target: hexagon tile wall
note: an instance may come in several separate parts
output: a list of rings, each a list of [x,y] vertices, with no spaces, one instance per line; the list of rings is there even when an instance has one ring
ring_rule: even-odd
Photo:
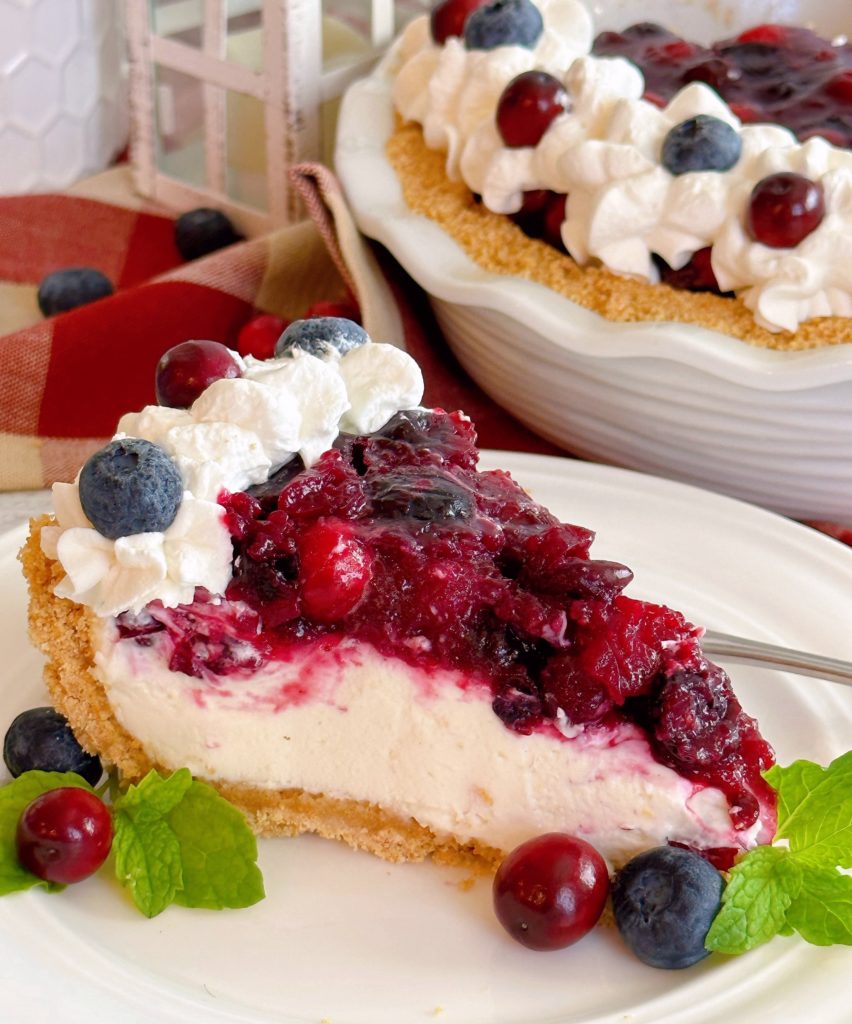
[[[128,114],[121,3],[117,0],[0,0],[0,193],[23,192],[61,188],[108,165],[127,142]]]

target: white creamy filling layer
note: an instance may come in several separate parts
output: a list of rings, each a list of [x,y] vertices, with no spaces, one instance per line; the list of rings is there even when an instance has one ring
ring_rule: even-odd
[[[156,643],[148,648],[131,641],[116,642],[115,631],[105,627],[96,656],[96,670],[119,722],[140,741],[147,754],[167,769],[187,766],[197,777],[270,789],[297,788],[331,797],[367,801],[459,840],[477,839],[506,852],[534,835],[557,830],[584,837],[616,865],[641,850],[671,840],[701,847],[752,846],[760,839],[761,823],[742,833],[733,830],[725,797],[718,789],[697,787],[654,760],[641,730],[629,724],[614,730],[588,729],[569,739],[552,732],[522,736],[507,728],[492,711],[488,688],[451,671],[427,672],[379,655],[372,647],[350,639],[325,650],[319,644],[294,651],[289,660],[270,662],[251,675],[202,680],[167,670]]]

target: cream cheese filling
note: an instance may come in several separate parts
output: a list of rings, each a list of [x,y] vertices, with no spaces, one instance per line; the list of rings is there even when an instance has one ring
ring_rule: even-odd
[[[564,831],[589,840],[610,862],[619,865],[639,851],[671,840],[700,847],[750,847],[762,838],[760,822],[747,831],[734,831],[723,792],[696,785],[655,761],[639,727],[589,728],[565,736],[554,729],[525,736],[508,729],[492,711],[488,686],[454,671],[427,671],[378,654],[373,647],[352,639],[295,648],[287,660],[275,660],[250,673],[200,679],[167,669],[159,642],[146,647],[129,640],[118,642],[115,630],[104,624],[94,664],[119,722],[140,741],[148,756],[166,768],[188,767],[196,777],[269,789],[299,788],[333,797],[369,802],[463,842],[474,838],[506,852],[539,833]]]

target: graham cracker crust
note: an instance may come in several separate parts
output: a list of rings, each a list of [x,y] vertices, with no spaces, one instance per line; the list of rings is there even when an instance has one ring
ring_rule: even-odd
[[[29,631],[32,642],[47,656],[44,680],[56,709],[67,718],[78,740],[86,750],[100,756],[105,765],[117,768],[123,782],[136,782],[152,769],[167,773],[171,769],[154,763],[147,755],[139,742],[117,721],[103,687],[92,671],[94,660],[92,630],[97,618],[85,606],[54,596],[53,589],[64,575],[59,565],[46,557],[41,549],[41,529],[54,521],[45,515],[32,521],[29,535],[19,555],[29,587]],[[261,836],[293,836],[308,832],[339,841],[392,862],[432,860],[481,873],[493,872],[506,852],[475,841],[468,842],[436,834],[411,818],[404,819],[374,804],[295,789],[269,790],[205,779],[244,813],[251,828]]]
[[[493,213],[477,202],[465,183],[450,181],[445,172],[445,154],[427,148],[419,124],[402,124],[398,118],[396,130],[387,143],[386,154],[401,183],[405,201],[410,209],[437,222],[478,265],[495,274],[518,276],[540,283],[582,306],[616,322],[676,322],[701,326],[739,339],[751,345],[785,351],[799,351],[852,341],[852,319],[839,317],[816,318],[802,323],[796,332],[773,333],[756,324],[752,313],[740,299],[675,289],[665,284],[654,284],[619,276],[599,266],[582,267],[547,243],[527,237],[508,217]]]

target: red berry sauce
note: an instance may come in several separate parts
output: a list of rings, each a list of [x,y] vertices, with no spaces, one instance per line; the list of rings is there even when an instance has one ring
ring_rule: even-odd
[[[555,723],[605,729],[631,722],[645,730],[657,758],[699,783],[718,785],[729,797],[737,827],[748,828],[773,798],[759,773],[772,763],[772,752],[730,691],[727,675],[704,659],[697,641],[698,630],[670,609],[623,596],[633,574],[622,564],[590,558],[592,531],[560,522],[502,471],[478,472],[474,428],[462,414],[419,410],[399,413],[381,430],[369,436],[344,436],[308,470],[296,462],[261,487],[222,498],[235,547],[234,575],[223,605],[200,593],[193,605],[167,610],[154,603],[141,615],[118,618],[119,635],[145,645],[166,642],[171,667],[201,678],[228,676],[238,686],[240,673],[270,659],[287,658],[295,646],[351,638],[371,645],[380,653],[423,669],[459,669],[491,689],[493,710],[508,728],[523,734],[543,729],[560,738]]]
[[[835,145],[852,148],[852,43],[835,46],[808,29],[773,24],[757,26],[734,37],[704,47],[684,40],[659,25],[640,22],[620,32],[602,32],[596,39],[592,51],[599,56],[621,56],[630,60],[643,71],[649,101],[667,101],[682,87],[694,81],[702,81],[716,90],[745,122],[774,122],[791,129],[801,141],[819,134]]]

